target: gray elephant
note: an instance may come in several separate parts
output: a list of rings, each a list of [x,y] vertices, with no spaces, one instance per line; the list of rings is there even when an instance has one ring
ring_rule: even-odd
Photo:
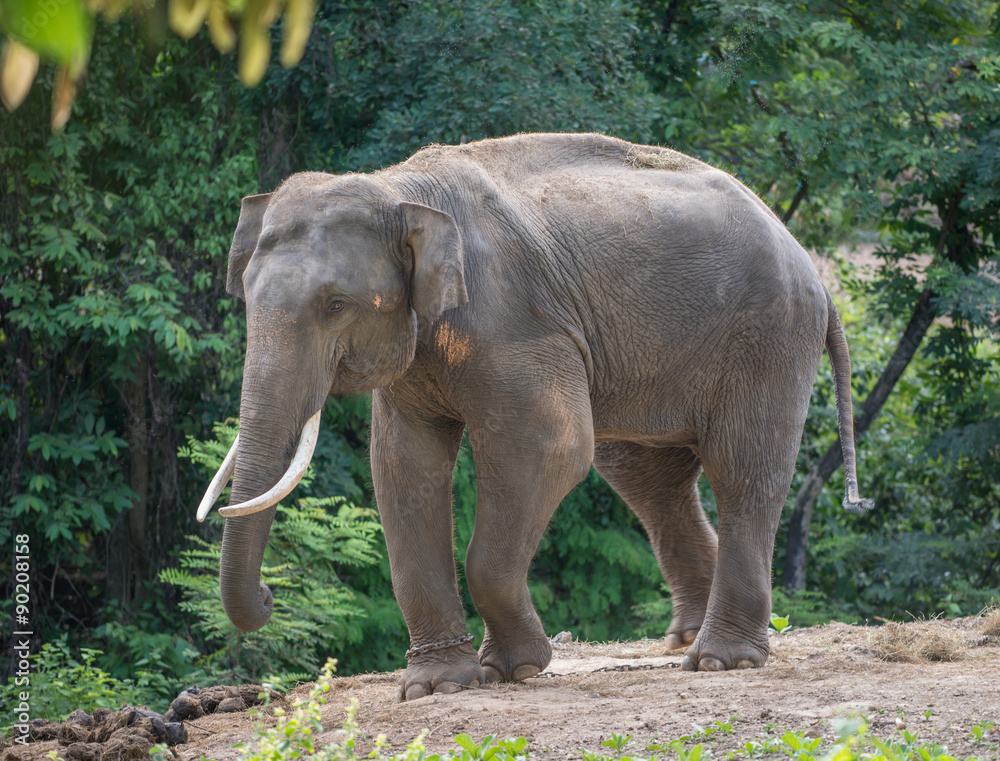
[[[389,552],[394,591],[409,628],[411,647],[399,690],[406,700],[491,681],[524,680],[548,666],[552,651],[525,585],[529,564],[556,507],[593,464],[642,520],[672,594],[674,612],[666,644],[686,650],[684,669],[716,670],[762,666],[768,657],[771,563],[779,517],[789,488],[815,376],[824,345],[832,359],[847,486],[844,507],[861,512],[872,505],[857,495],[848,350],[835,308],[807,255],[772,212],[734,177],[682,154],[593,134],[535,134],[423,149],[401,165],[368,175],[294,174],[273,193],[245,198],[229,258],[228,291],[246,301],[248,337],[238,439],[198,511],[203,519],[232,473],[234,479],[222,546],[220,591],[227,616],[241,630],[256,630],[271,616],[272,596],[258,574],[276,502],[293,488],[313,452],[321,407],[329,394],[374,390],[371,432],[372,479]],[[467,427],[477,467],[478,508],[464,574],[487,633],[477,654],[467,633],[456,580],[451,503],[452,474],[463,432]],[[696,486],[704,469],[718,506],[718,535],[705,519]]]

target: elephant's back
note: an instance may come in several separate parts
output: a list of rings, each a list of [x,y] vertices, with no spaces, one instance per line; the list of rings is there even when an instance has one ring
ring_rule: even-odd
[[[689,172],[714,171],[712,167],[680,152],[661,147],[638,145],[616,138],[594,133],[533,133],[485,140],[454,146],[434,144],[423,148],[406,161],[387,171],[447,173],[460,164],[473,164],[481,168],[496,182],[522,188],[538,182],[551,181],[551,176],[577,172],[584,176],[625,174],[631,171]]]

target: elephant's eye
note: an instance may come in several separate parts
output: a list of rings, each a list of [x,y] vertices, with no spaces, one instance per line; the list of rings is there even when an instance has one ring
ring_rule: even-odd
[[[328,307],[328,313],[333,314],[341,312],[345,306],[345,302],[337,300],[330,303]]]

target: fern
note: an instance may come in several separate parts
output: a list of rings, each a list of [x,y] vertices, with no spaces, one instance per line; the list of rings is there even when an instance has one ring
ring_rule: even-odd
[[[274,608],[270,622],[257,632],[239,633],[229,622],[220,603],[218,571],[222,544],[191,535],[176,567],[161,571],[160,581],[180,589],[184,597],[178,608],[193,619],[192,629],[203,644],[203,654],[191,679],[220,677],[257,681],[262,674],[278,674],[286,681],[298,674],[315,674],[329,654],[339,652],[344,644],[362,641],[365,631],[360,624],[366,604],[340,577],[342,569],[359,569],[379,564],[382,554],[381,528],[374,510],[351,505],[343,496],[301,499],[293,506],[279,505],[261,567],[261,580],[275,591]],[[212,471],[219,467],[237,434],[238,422],[229,420],[214,426],[215,440],[201,441],[190,437],[178,454]]]
[[[351,618],[365,615],[355,601],[355,592],[339,580],[338,569],[343,566],[362,566],[376,563],[380,557],[375,545],[380,529],[372,510],[355,507],[342,498],[302,499],[296,507],[279,506],[261,571],[261,580],[275,591],[274,610],[270,622],[257,632],[238,633],[227,619],[219,602],[218,571],[222,542],[210,543],[198,537],[189,537],[190,546],[182,552],[177,568],[166,569],[159,575],[162,582],[182,589],[184,598],[178,608],[194,617],[196,630],[212,650],[199,662],[207,675],[229,673],[236,679],[257,679],[263,673],[315,673],[329,653],[337,651],[337,637],[353,630],[345,623]],[[337,513],[329,513],[325,508],[335,508]]]

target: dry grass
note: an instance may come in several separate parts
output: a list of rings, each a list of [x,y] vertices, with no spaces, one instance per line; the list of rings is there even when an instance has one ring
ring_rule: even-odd
[[[961,631],[943,626],[938,622],[931,620],[920,620],[906,623],[889,622],[869,633],[868,645],[883,661],[915,663],[924,661],[951,662],[961,660],[966,656],[968,648]]]
[[[633,168],[649,168],[675,171],[684,169],[693,165],[694,161],[684,154],[668,149],[645,148],[641,149],[634,147],[627,152],[626,159]]]
[[[1000,603],[996,603],[984,610],[981,615],[983,619],[983,626],[982,631],[984,635],[994,639],[1000,639]]]

